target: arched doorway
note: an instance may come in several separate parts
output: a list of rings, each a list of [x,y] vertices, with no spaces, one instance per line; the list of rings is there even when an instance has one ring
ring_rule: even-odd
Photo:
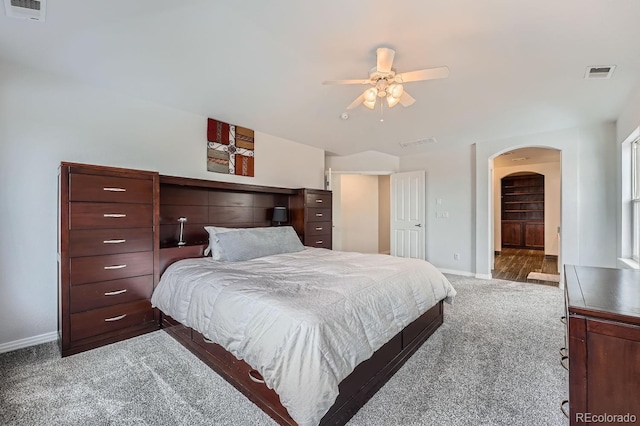
[[[558,257],[560,252],[561,184],[561,158],[560,151],[555,149],[531,147],[507,151],[493,159],[493,237],[494,259],[491,277],[517,281],[557,285],[559,280]],[[527,278],[532,274],[542,279]]]

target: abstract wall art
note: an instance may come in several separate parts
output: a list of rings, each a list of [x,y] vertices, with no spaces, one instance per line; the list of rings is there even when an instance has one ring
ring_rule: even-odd
[[[233,125],[209,118],[207,125],[207,171],[245,176],[254,176],[254,131],[237,125]]]

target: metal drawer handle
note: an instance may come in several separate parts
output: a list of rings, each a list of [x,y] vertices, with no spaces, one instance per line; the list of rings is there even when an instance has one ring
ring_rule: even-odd
[[[125,243],[126,241],[126,239],[113,239],[109,240],[104,240],[103,243],[106,244],[114,244]]]
[[[323,230],[323,227],[315,227],[315,230],[318,231]]]
[[[214,344],[215,342],[209,339],[208,339],[203,336],[203,341],[207,343]]]
[[[561,406],[560,408],[562,412],[568,419],[570,418],[569,413],[565,411],[564,406],[568,404],[569,404],[569,400],[564,400],[561,402]]]
[[[120,265],[104,266],[105,271],[106,270],[113,270],[125,268],[128,265],[124,264],[121,264],[123,265]]]
[[[316,213],[315,216],[318,217],[322,217],[323,215],[323,213]]]
[[[108,218],[121,218],[126,217],[126,214],[110,213],[107,213],[103,214],[103,217]]]
[[[122,290],[107,292],[104,293],[105,296],[112,296],[122,294],[127,292],[127,289],[122,289]]]
[[[567,356],[562,356],[561,359],[560,363],[563,368],[568,371],[569,371],[569,367],[563,362],[569,359],[569,357]]]
[[[113,187],[104,187],[103,189],[104,191],[117,192],[126,192],[126,190],[125,188]]]
[[[323,203],[323,200],[321,199],[316,199],[315,202],[318,203]]]
[[[314,243],[318,244],[322,244],[323,242],[323,240],[319,240]]]
[[[264,384],[265,382],[262,378],[262,376],[255,370],[250,370],[248,373],[249,378],[254,382]]]
[[[563,348],[560,348],[559,352],[562,358],[568,356],[568,351],[566,347],[561,347]]]
[[[108,322],[118,321],[126,317],[127,315],[128,314],[124,314],[115,317],[107,318],[103,321]]]

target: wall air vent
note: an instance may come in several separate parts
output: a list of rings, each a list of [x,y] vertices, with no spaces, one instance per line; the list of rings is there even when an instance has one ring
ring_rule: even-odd
[[[607,66],[591,66],[587,67],[585,74],[585,79],[609,79],[612,75],[616,67],[615,65],[609,65]]]
[[[18,19],[24,19],[45,22],[46,2],[48,0],[4,0],[5,6],[5,10],[7,17]]]
[[[408,148],[417,146],[422,145],[435,143],[437,142],[435,138],[436,137],[430,137],[428,138],[410,142],[400,142],[399,145],[403,148]]]

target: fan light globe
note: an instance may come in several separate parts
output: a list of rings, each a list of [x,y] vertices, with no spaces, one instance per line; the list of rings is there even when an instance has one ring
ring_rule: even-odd
[[[398,104],[400,98],[389,95],[386,99],[389,107],[391,108]]]
[[[372,100],[365,100],[363,103],[364,106],[368,108],[373,110],[375,107],[375,102],[376,104],[375,98]]]
[[[376,88],[374,87],[373,87],[366,90],[363,95],[365,100],[371,102],[375,102],[378,92]]]
[[[402,94],[404,91],[402,84],[398,84],[394,83],[395,84],[390,85],[388,91],[388,92],[392,97],[397,98],[399,99]]]

